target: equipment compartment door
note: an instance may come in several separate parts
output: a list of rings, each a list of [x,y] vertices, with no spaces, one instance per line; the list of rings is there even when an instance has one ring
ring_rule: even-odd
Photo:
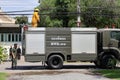
[[[72,36],[72,60],[84,60],[82,61],[86,60],[84,61],[89,60],[94,60],[96,58],[97,54],[97,34],[94,32],[87,33],[89,32],[86,33],[86,32],[83,33],[73,33]]]
[[[89,54],[94,53],[92,54],[96,53],[96,35],[94,34],[72,34],[72,52],[73,54],[80,53],[84,53],[82,52],[87,53],[91,53]]]
[[[38,34],[26,34],[26,54],[45,54],[45,34],[40,34],[36,33]]]

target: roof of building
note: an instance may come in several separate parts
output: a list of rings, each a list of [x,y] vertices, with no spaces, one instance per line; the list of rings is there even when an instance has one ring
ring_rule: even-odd
[[[19,27],[19,24],[9,23],[0,23],[0,28],[3,27],[11,27],[11,28],[15,27]]]
[[[0,23],[15,23],[15,19],[12,18],[5,13],[0,9],[0,15],[1,13],[0,18]]]
[[[0,10],[0,27],[19,27],[19,25],[15,24],[15,19],[11,17],[1,10],[1,7]]]

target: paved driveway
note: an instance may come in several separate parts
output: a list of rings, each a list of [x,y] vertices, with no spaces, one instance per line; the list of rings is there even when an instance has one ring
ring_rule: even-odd
[[[19,62],[18,60],[18,64],[17,69],[13,70],[11,68],[11,62],[5,62],[0,65],[0,72],[5,72],[11,75],[8,78],[8,80],[91,80],[89,79],[96,80],[111,80],[109,79],[99,75],[94,75],[96,74],[92,73],[92,70],[98,69],[93,65],[95,64],[89,63],[77,63],[79,62],[73,63],[65,63],[63,69],[55,70],[50,70],[46,67],[43,66],[41,62],[35,63],[24,62],[23,56],[22,58]]]

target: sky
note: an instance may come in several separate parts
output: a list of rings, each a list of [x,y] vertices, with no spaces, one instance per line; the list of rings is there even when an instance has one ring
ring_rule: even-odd
[[[34,8],[39,5],[38,0],[0,0],[0,6],[3,12],[4,11],[4,12],[9,12],[10,11],[34,10]],[[30,21],[31,16],[28,16],[29,17],[29,21]],[[32,14],[33,12],[29,12],[30,13]],[[28,13],[28,12],[27,12]],[[12,17],[12,16],[11,16]]]

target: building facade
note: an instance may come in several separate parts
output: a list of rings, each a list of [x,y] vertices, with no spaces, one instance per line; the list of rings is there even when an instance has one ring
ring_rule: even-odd
[[[15,24],[15,19],[14,19],[7,15],[3,12],[2,11],[1,9],[0,11],[0,15],[1,13],[0,18],[0,46],[4,47],[4,49],[5,47],[7,51],[5,52],[9,53],[9,49],[11,45],[12,47],[14,43],[17,43],[20,47],[21,45],[21,27],[20,29],[19,25]]]

